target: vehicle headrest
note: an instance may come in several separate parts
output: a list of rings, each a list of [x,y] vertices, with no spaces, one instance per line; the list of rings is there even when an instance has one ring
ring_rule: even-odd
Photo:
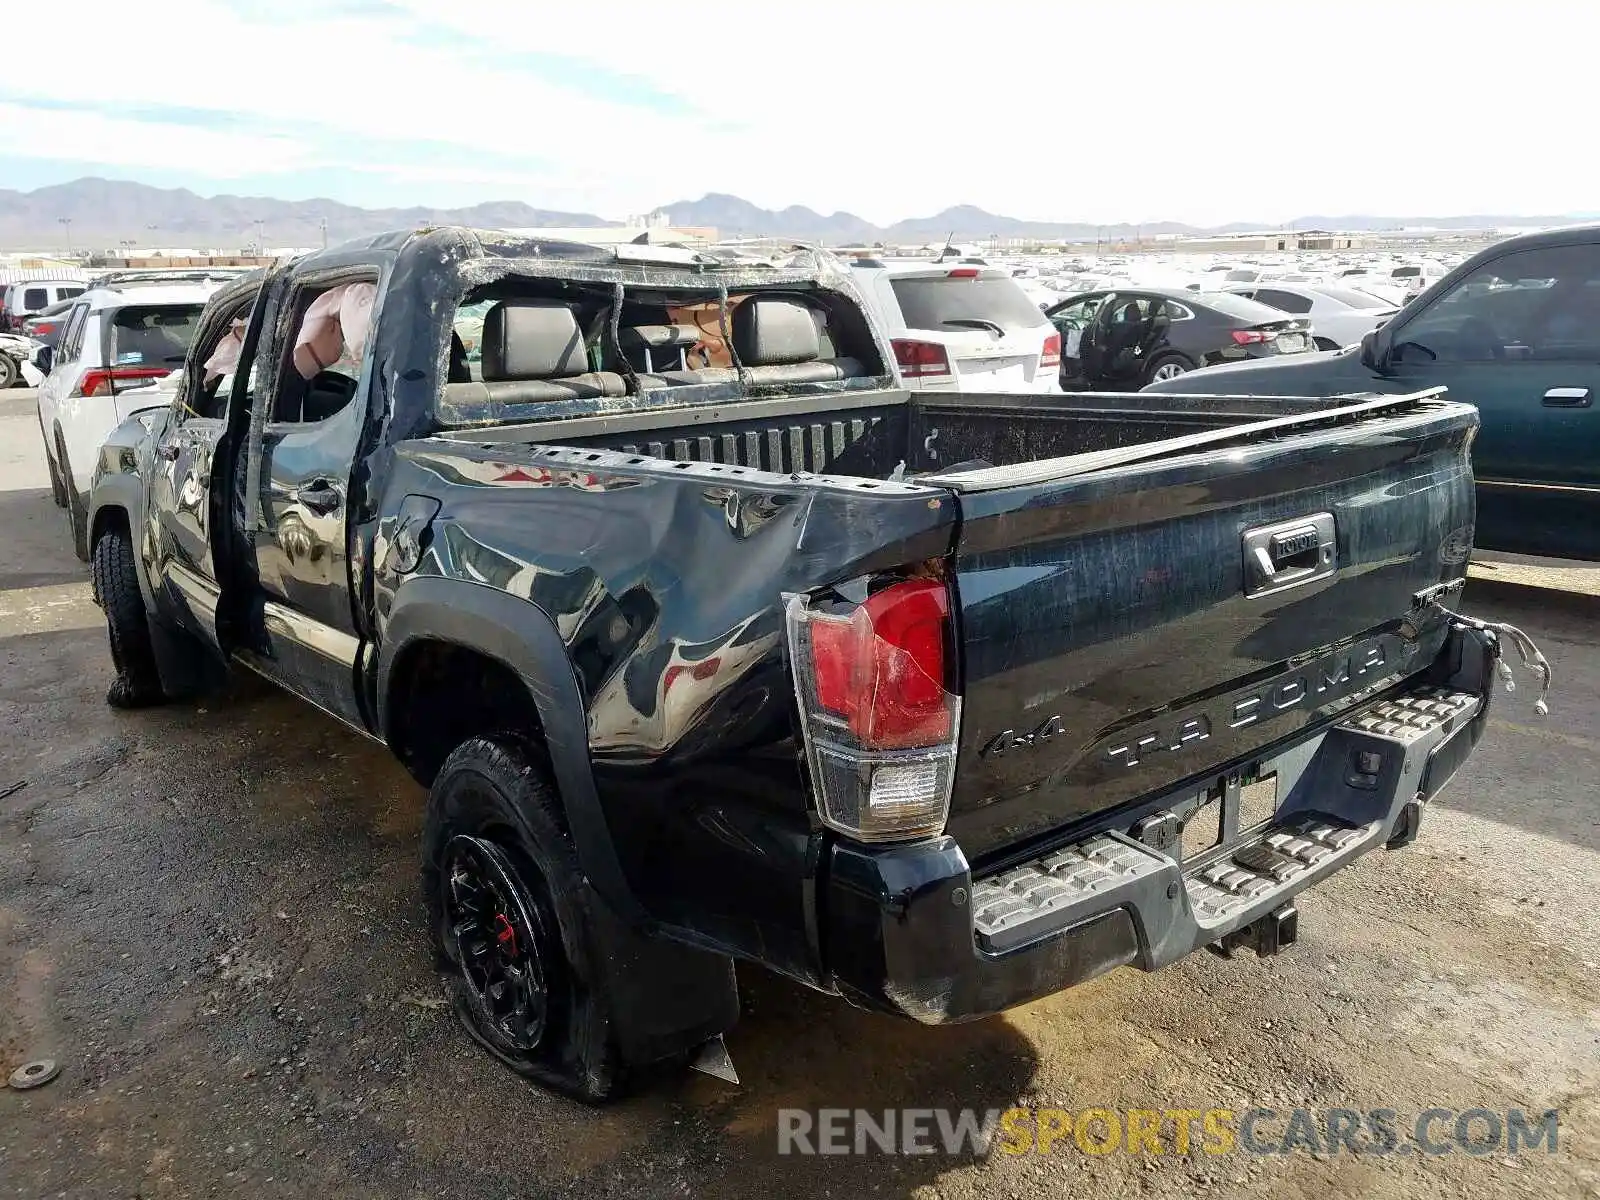
[[[624,327],[619,330],[619,344],[624,351],[641,348],[654,349],[692,347],[700,341],[700,333],[693,325],[681,325],[667,324]]]
[[[517,299],[499,302],[485,313],[482,336],[481,372],[484,381],[540,380],[581,374],[590,369],[585,344],[571,307],[557,300]]]
[[[793,300],[776,298],[750,298],[734,309],[731,324],[732,341],[740,360],[746,366],[778,365],[813,361],[819,358],[821,346],[816,321],[809,306]]]

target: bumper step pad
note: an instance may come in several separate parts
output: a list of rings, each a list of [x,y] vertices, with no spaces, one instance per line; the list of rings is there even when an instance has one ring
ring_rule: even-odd
[[[1099,835],[1086,842],[1059,850],[1002,874],[974,882],[972,889],[974,922],[981,944],[993,950],[1018,944],[1033,935],[1032,925],[1050,929],[1062,926],[1064,911],[1091,901],[1094,912],[1114,906],[1108,895],[1171,866],[1168,860],[1132,842]]]
[[[1474,694],[1439,688],[1428,688],[1411,694],[1380,702],[1364,709],[1356,716],[1342,723],[1338,728],[1395,739],[1410,744],[1443,727],[1451,727],[1477,712],[1479,701]]]
[[[1356,828],[1324,818],[1310,818],[1270,829],[1260,840],[1235,850],[1229,858],[1212,864],[1184,881],[1196,919],[1205,924],[1223,920],[1320,864],[1327,862],[1370,836],[1370,830]]]

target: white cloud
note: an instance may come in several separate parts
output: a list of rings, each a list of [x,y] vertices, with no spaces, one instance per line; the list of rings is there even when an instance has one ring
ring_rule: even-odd
[[[802,203],[887,221],[964,202],[1015,215],[1060,220],[1279,220],[1315,212],[1573,211],[1595,207],[1600,168],[1574,141],[1589,104],[1585,39],[1552,35],[1569,24],[1570,5],[1543,0],[1493,10],[1432,1],[1277,4],[1150,0],[1138,6],[1007,0],[977,8],[883,0],[812,0],[802,7],[758,3],[682,10],[643,0],[570,5],[401,0],[410,21],[296,3],[256,5],[243,17],[220,0],[162,0],[162,69],[130,68],[116,37],[75,40],[71,73],[44,55],[12,56],[0,85],[14,96],[241,112],[280,128],[332,128],[333,141],[241,135],[222,147],[206,131],[138,130],[81,114],[57,114],[49,140],[0,120],[0,155],[54,156],[165,168],[203,160],[218,176],[322,165],[393,174],[397,192],[407,176],[406,138],[462,146],[460,163],[425,155],[416,177],[480,185],[479,199],[513,195],[531,203],[623,213],[710,190],[731,191],[768,206]],[[627,102],[609,82],[621,73],[688,104],[687,115],[657,113]],[[540,80],[518,69],[517,53],[566,55],[595,65],[589,88],[572,71]],[[459,37],[480,38],[506,62],[460,52]],[[522,172],[518,157],[548,164]]]
[[[245,136],[167,122],[139,121],[87,112],[41,110],[0,102],[0,154],[26,158],[97,161],[132,169],[177,163],[204,165],[209,176],[228,178],[264,171],[271,172],[301,169],[311,162],[302,145],[287,137]]]

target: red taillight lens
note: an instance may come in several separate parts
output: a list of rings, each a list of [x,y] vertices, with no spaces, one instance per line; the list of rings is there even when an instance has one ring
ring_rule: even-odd
[[[856,607],[842,607],[836,598],[817,606],[805,595],[790,596],[784,605],[803,738],[818,815],[825,824],[852,837],[871,842],[938,835],[945,827],[954,772],[961,702],[946,677],[952,625],[949,596],[943,584],[926,578],[897,581],[875,591]]]
[[[1273,340],[1277,336],[1275,332],[1259,330],[1233,330],[1231,334],[1232,340],[1239,345],[1261,344]]]
[[[940,344],[907,339],[894,339],[892,343],[897,363],[903,376],[907,378],[924,378],[951,374],[949,360],[945,348]]]
[[[1039,363],[1040,369],[1056,369],[1060,367],[1061,360],[1062,340],[1061,336],[1058,332],[1050,334],[1045,340]]]
[[[111,394],[114,381],[118,383],[137,380],[146,381],[163,378],[170,372],[164,368],[136,368],[121,367],[110,369],[95,369],[86,371],[78,387],[78,394],[83,397],[92,397]]]
[[[829,714],[841,720],[865,749],[895,749],[925,746],[949,739],[953,722],[945,686],[945,647],[949,610],[948,594],[941,583],[922,580],[898,583],[873,594],[847,620],[819,621],[814,625],[811,644],[818,702]]]
[[[978,268],[974,267],[958,267],[947,272],[947,278],[967,278],[974,279],[979,277],[980,272]]]

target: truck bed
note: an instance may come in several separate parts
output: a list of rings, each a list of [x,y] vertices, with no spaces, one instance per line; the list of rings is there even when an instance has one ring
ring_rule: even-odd
[[[669,392],[654,406],[566,416],[557,405],[547,420],[443,431],[442,437],[479,444],[539,444],[604,449],[672,462],[715,463],[748,470],[883,480],[896,474],[954,476],[978,470],[1049,463],[1046,475],[1066,469],[1054,460],[1111,451],[1104,464],[1150,456],[1133,450],[1164,453],[1205,446],[1209,441],[1182,442],[1196,435],[1213,435],[1208,444],[1220,444],[1231,430],[1249,438],[1263,422],[1262,437],[1323,422],[1360,419],[1362,412],[1329,413],[1359,403],[1356,399],[1307,401],[1282,397],[1201,397],[1098,393],[1037,397],[1004,393],[933,396],[893,389],[755,401],[695,403]],[[1370,412],[1415,406],[1419,396],[1370,401]],[[982,479],[950,480],[970,488],[982,486]],[[989,477],[995,483],[1023,478],[1013,473]]]

